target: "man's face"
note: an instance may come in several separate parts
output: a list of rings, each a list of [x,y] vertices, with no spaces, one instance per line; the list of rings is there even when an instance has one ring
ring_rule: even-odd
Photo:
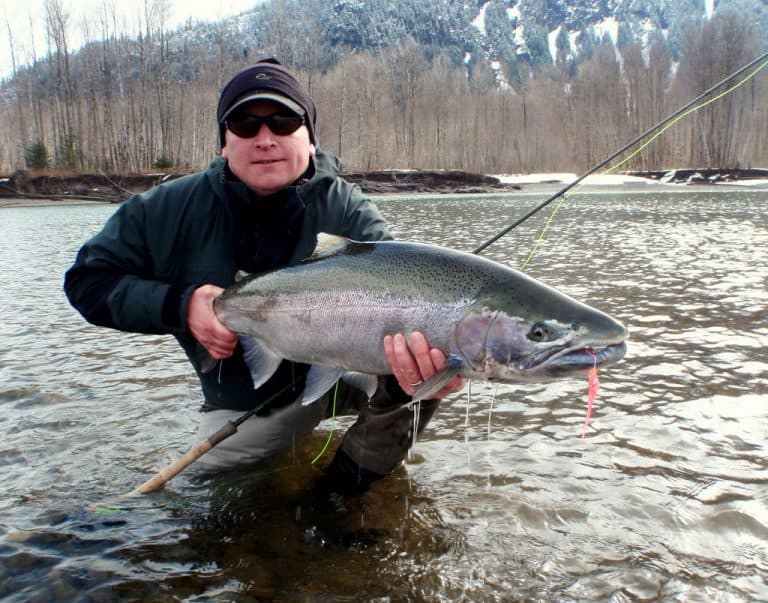
[[[263,196],[276,193],[293,183],[306,171],[311,156],[315,156],[315,145],[310,142],[308,129],[304,124],[290,135],[278,135],[273,133],[265,123],[253,138],[240,137],[227,128],[225,134],[225,144],[222,149],[222,157],[227,160],[231,171],[236,176],[258,195]],[[275,102],[258,100],[247,105],[237,112],[259,117],[265,117],[278,113],[289,112],[286,108]]]

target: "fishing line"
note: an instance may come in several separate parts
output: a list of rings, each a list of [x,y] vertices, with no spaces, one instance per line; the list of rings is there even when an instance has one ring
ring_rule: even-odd
[[[325,443],[323,447],[317,455],[311,462],[313,466],[323,455],[326,451],[333,437],[335,427],[336,409],[336,404],[340,380],[337,380],[335,385],[332,402],[331,423],[331,428]]]
[[[695,106],[687,110],[683,108],[681,113],[661,128],[645,142],[621,161],[606,169],[602,174],[609,174],[628,162],[649,146],[666,131],[686,117],[720,100],[734,91],[743,85],[755,76],[763,69],[768,66],[768,61],[766,61],[750,74],[735,85],[710,99]],[[530,253],[521,266],[521,270],[525,268],[531,260],[544,240],[547,231],[558,211],[570,196],[564,193],[560,202],[556,205],[544,226]],[[574,187],[575,192],[580,187]]]
[[[732,92],[751,79],[768,66],[768,51],[742,67],[703,92],[672,114],[658,122],[618,150],[600,162],[573,181],[546,199],[520,218],[491,237],[470,252],[477,255],[495,242],[557,199],[563,196],[586,178],[596,172],[652,134],[660,130],[642,146],[624,160],[610,169],[615,169],[636,155],[670,127],[685,117]],[[754,71],[736,85],[697,107],[698,103],[723,86],[761,62],[763,62]],[[544,228],[534,249],[524,263],[523,267],[530,261],[552,219],[552,215]],[[553,211],[553,215],[565,200],[564,198]]]

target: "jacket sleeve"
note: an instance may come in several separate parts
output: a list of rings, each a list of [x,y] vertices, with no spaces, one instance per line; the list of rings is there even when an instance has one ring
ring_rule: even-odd
[[[146,238],[144,207],[140,195],[125,202],[107,222],[99,233],[83,245],[78,253],[74,264],[65,274],[64,289],[71,304],[92,324],[140,333],[181,335],[186,332],[186,315],[190,296],[196,285],[185,283],[171,283],[157,280],[153,272],[152,256]]]
[[[348,198],[346,210],[342,226],[346,237],[355,240],[364,241],[393,240],[386,222],[376,205],[364,195],[358,185],[351,185],[351,191]]]

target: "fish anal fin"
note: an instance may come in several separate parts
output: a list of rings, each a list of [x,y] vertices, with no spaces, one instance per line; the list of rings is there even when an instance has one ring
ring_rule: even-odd
[[[369,399],[373,397],[378,387],[378,380],[375,375],[354,371],[348,371],[343,374],[342,379],[343,381],[351,386],[364,392]]]
[[[344,368],[316,364],[311,367],[307,375],[302,400],[302,405],[308,405],[315,401],[325,394],[344,373]]]

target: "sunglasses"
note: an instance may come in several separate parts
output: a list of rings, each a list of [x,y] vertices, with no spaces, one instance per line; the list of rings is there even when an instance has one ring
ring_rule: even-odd
[[[225,127],[236,135],[241,138],[252,138],[256,136],[261,128],[265,124],[274,135],[285,136],[292,134],[302,126],[305,122],[305,117],[293,114],[276,113],[268,116],[256,116],[245,114],[229,119],[225,121]]]

